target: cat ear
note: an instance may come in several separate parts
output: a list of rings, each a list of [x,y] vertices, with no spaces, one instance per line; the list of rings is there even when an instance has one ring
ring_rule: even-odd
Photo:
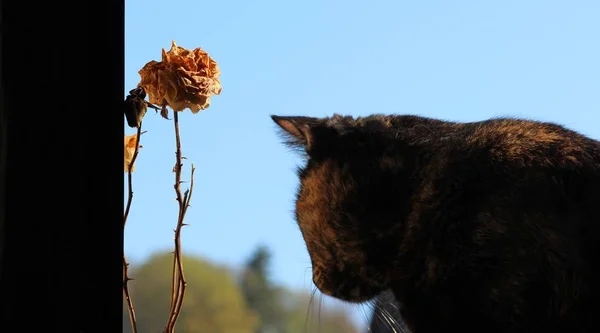
[[[319,123],[319,119],[317,118],[296,116],[280,116],[272,115],[271,117],[276,124],[281,128],[288,144],[292,146],[305,148],[306,150],[310,146],[313,139],[313,136],[311,132],[311,128]]]

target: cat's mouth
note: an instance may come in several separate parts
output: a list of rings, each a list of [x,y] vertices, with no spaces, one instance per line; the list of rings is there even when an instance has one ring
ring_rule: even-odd
[[[360,276],[347,272],[341,271],[334,269],[325,269],[317,267],[313,267],[313,282],[318,289],[324,294],[344,301],[355,303],[360,303],[372,300],[374,298],[385,289],[383,286]]]

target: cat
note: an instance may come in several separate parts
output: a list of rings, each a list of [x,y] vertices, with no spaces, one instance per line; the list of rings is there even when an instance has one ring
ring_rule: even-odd
[[[311,260],[313,282],[323,294],[351,303],[363,303],[390,289],[401,306],[399,311],[412,333],[448,332],[525,333],[577,333],[599,331],[600,309],[600,142],[556,124],[515,118],[494,118],[477,122],[459,123],[412,115],[373,115],[357,118],[335,114],[331,117],[271,116],[287,145],[301,153],[307,163],[298,170],[300,185],[296,195],[295,216]]]

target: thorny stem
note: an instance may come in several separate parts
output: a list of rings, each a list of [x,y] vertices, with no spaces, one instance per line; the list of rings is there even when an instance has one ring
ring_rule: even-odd
[[[126,259],[125,255],[123,255],[123,292],[127,302],[129,316],[132,329],[132,333],[137,333],[137,325],[136,320],[135,313],[132,300],[129,292],[128,283],[132,279],[128,277],[128,270],[129,264]]]
[[[141,121],[137,129],[137,133],[135,147],[132,159],[128,166],[128,197],[124,214],[124,221],[123,228],[125,228],[131,205],[133,197],[132,180],[132,169],[137,157],[139,150],[139,146],[140,138],[142,133],[141,130],[142,126]],[[132,300],[129,292],[128,283],[131,279],[129,278],[128,273],[129,264],[127,261],[125,254],[123,254],[123,293],[128,305],[128,311],[132,329],[132,333],[137,333],[137,325],[136,320],[135,313]]]
[[[173,114],[176,142],[176,163],[174,168],[175,176],[175,182],[174,187],[176,194],[176,199],[179,206],[179,210],[177,226],[175,230],[174,245],[175,248],[174,253],[171,302],[168,321],[164,331],[166,333],[173,333],[175,325],[181,311],[183,300],[185,294],[186,284],[185,276],[183,270],[180,235],[182,227],[186,225],[184,222],[185,215],[189,206],[192,194],[194,181],[194,176],[195,168],[192,164],[190,187],[183,195],[181,191],[181,180],[182,158],[180,136],[178,117],[178,112],[174,110]]]

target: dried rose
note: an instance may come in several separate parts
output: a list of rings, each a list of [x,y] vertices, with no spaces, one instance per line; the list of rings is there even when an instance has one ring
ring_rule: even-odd
[[[131,164],[135,151],[135,147],[137,139],[137,134],[132,134],[134,135],[128,135],[124,136],[124,168],[125,172],[128,172],[130,164]],[[132,173],[135,169],[135,165],[131,165],[131,171]]]
[[[206,109],[210,106],[210,96],[219,95],[221,91],[221,84],[219,80],[220,72],[218,65],[208,54],[200,48],[189,50],[179,46],[173,40],[171,49],[167,52],[163,49],[161,62],[149,61],[139,72],[142,81],[137,85],[144,88],[148,95],[150,103],[164,106],[165,101],[172,110],[179,111],[189,108],[194,114]]]

